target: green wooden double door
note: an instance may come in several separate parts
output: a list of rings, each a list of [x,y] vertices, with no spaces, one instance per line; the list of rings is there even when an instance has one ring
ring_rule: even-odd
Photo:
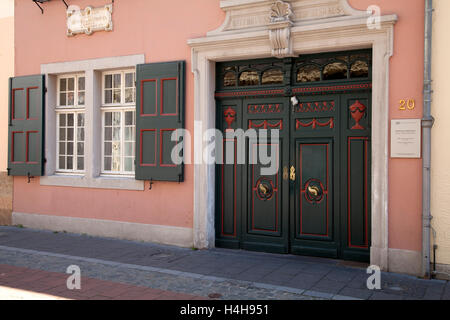
[[[247,135],[245,139],[245,164],[226,162],[228,152],[234,152],[236,161],[240,142],[233,137],[223,140],[223,155],[225,164],[216,166],[216,246],[221,247],[280,253],[286,253],[335,258],[358,261],[370,261],[371,227],[371,93],[367,91],[322,95],[296,95],[297,103],[288,97],[225,99],[217,101],[217,125],[224,133],[231,129],[255,130],[258,136]],[[268,159],[273,158],[278,163],[277,170],[268,175],[261,169],[270,167],[267,160],[259,156],[260,147],[266,147]],[[265,139],[261,137],[262,129],[279,129],[279,140]]]

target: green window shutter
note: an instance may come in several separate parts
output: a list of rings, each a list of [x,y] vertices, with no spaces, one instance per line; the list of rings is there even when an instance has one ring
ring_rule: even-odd
[[[45,78],[42,74],[34,76],[29,76],[10,78],[9,83],[9,124],[8,147],[8,173],[12,176],[43,176],[44,120]]]
[[[136,133],[136,180],[173,181],[180,182],[184,180],[183,164],[174,164],[171,157],[172,149],[178,143],[171,140],[171,135],[175,130],[184,128],[185,105],[185,61],[180,61],[172,62],[144,64],[137,66]]]

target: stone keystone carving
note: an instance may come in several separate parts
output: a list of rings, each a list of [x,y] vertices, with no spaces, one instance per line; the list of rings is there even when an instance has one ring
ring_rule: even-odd
[[[272,55],[276,57],[281,58],[287,57],[293,55],[291,37],[291,27],[293,26],[293,22],[291,21],[291,17],[293,13],[290,4],[284,1],[278,0],[273,4],[271,8],[269,30],[270,41],[272,49]]]

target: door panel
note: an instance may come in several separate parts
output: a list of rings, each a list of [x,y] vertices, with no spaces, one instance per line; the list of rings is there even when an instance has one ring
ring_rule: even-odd
[[[237,164],[237,153],[238,143],[236,139],[228,139],[224,138],[221,149],[216,146],[216,150],[222,150],[222,161],[223,165],[216,165],[216,175],[218,183],[216,185],[216,245],[221,247],[234,248],[239,248],[241,236],[242,198],[242,165]],[[227,100],[217,104],[217,122],[222,132],[231,129],[235,130],[242,127],[242,100]],[[227,162],[227,158],[230,158],[235,161]]]
[[[291,164],[295,166],[296,174],[295,181],[291,183],[291,251],[296,254],[311,255],[335,258],[339,256],[339,222],[338,200],[335,196],[334,187],[339,178],[339,157],[340,103],[339,96],[333,95],[323,95],[321,96],[296,96],[299,102],[297,106],[292,107],[291,124],[294,128],[291,132]]]
[[[371,117],[372,113],[370,96],[370,92],[359,92],[361,93],[345,94],[341,95],[341,116],[344,121],[344,126],[341,132],[341,141],[343,141],[341,149],[341,188],[340,192],[341,208],[341,231],[342,235],[341,248],[341,257],[345,259],[363,261],[370,261],[371,231],[371,126]]]
[[[243,206],[245,210],[246,218],[244,222],[242,247],[251,250],[287,253],[289,249],[289,226],[288,222],[289,212],[289,182],[283,175],[284,168],[288,166],[289,160],[289,99],[283,98],[267,99],[243,99],[243,105],[245,130],[254,129],[257,137],[250,137],[246,139],[247,151],[247,161],[243,171],[243,190],[247,190],[243,194]],[[274,160],[276,166],[273,174],[266,174],[261,170],[270,166],[262,159],[260,153],[262,147],[262,154]],[[274,142],[270,141],[270,130],[279,130],[280,140]],[[265,139],[261,134],[263,130],[268,130],[269,134]]]
[[[333,168],[332,164],[333,154],[333,147],[331,141],[323,141],[305,142],[297,141],[298,166],[299,170],[298,182],[295,195],[297,204],[296,217],[296,238],[301,239],[332,240],[333,238],[333,190]]]

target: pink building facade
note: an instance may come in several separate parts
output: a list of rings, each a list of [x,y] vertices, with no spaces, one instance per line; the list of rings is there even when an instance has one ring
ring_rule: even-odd
[[[68,12],[74,4],[83,10],[87,7],[101,8],[109,3],[102,0],[84,0],[70,1],[68,10],[61,1],[54,0],[42,3],[43,14],[32,1],[15,0],[15,76],[43,75],[44,92],[42,136],[42,170],[27,176],[26,170],[14,174],[13,223],[30,227],[153,242],[204,249],[219,245],[221,216],[220,199],[220,169],[203,161],[178,167],[179,180],[151,178],[144,173],[138,180],[135,164],[143,170],[172,170],[161,166],[165,160],[145,161],[154,154],[138,150],[155,137],[162,140],[153,130],[170,130],[175,127],[169,123],[164,129],[150,126],[139,132],[139,123],[143,123],[148,100],[144,88],[155,85],[159,100],[147,108],[172,108],[169,102],[174,101],[174,115],[183,113],[185,129],[192,133],[191,154],[193,159],[199,156],[207,143],[193,139],[196,133],[218,126],[219,94],[231,94],[231,89],[220,91],[219,66],[230,62],[266,59],[273,65],[280,61],[336,52],[369,52],[370,90],[366,98],[371,107],[364,126],[370,129],[370,147],[366,146],[365,170],[368,175],[362,182],[367,193],[362,199],[362,224],[366,227],[363,244],[371,263],[389,271],[420,275],[422,270],[422,160],[418,158],[392,158],[390,130],[392,119],[421,119],[423,94],[424,2],[420,0],[328,0],[312,1],[227,0],[115,1],[111,7],[112,25],[102,25],[103,30],[68,35],[77,24],[68,25]],[[175,76],[154,75],[154,63],[185,61],[185,74],[174,72]],[[326,224],[336,232],[326,241],[330,243],[352,241],[339,225],[344,221],[337,218]],[[229,234],[237,233],[236,248],[267,251],[264,246],[240,246],[239,233],[252,233],[246,223],[238,231],[232,226]],[[247,220],[246,206],[236,201],[233,219]],[[348,197],[340,195],[346,187],[336,183],[333,187],[335,199],[345,203]],[[290,214],[290,199],[286,196],[276,218]],[[332,214],[350,216],[352,208],[340,213],[339,204],[327,211],[328,220]],[[296,223],[281,219],[279,223],[288,231]],[[320,248],[296,253],[322,256]],[[265,96],[257,104],[264,105],[277,98]],[[271,243],[273,236],[264,234],[261,243]],[[235,198],[246,192],[234,185]],[[286,235],[286,253],[290,252],[290,236]],[[377,8],[381,9],[380,16],[373,16]],[[346,80],[352,80],[350,66]],[[312,115],[301,123],[316,119]],[[371,15],[366,10],[374,4]],[[141,71],[150,73],[142,79]],[[341,255],[324,255],[344,259]],[[33,162],[26,155],[26,164]],[[320,80],[325,80],[324,70]],[[302,95],[296,94],[301,103]],[[339,240],[333,239],[340,232]]]

